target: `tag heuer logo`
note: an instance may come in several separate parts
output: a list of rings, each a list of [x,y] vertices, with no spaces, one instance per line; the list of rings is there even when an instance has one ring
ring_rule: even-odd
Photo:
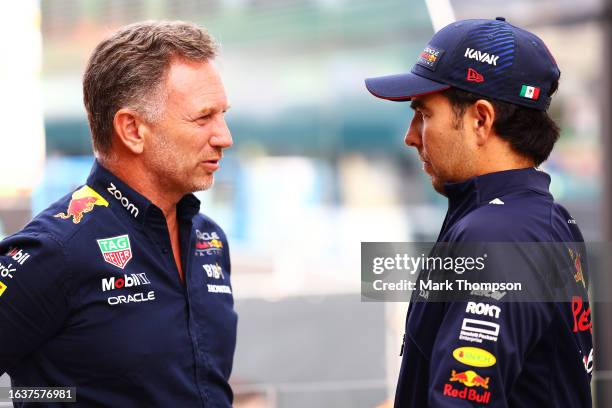
[[[128,234],[109,238],[99,239],[97,241],[105,261],[124,270],[126,265],[132,258],[132,254],[130,244],[129,237]]]

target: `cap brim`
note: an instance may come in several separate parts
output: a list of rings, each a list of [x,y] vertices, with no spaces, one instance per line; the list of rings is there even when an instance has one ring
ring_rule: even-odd
[[[438,82],[410,73],[391,75],[387,76],[368,78],[364,82],[369,92],[378,98],[395,101],[407,101],[415,97],[442,91],[449,88],[451,86]]]

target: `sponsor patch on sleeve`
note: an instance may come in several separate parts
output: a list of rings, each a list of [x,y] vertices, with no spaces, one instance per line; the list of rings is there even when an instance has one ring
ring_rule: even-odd
[[[450,378],[443,388],[443,395],[448,397],[462,399],[475,403],[485,405],[489,404],[491,397],[491,391],[488,391],[490,386],[490,377],[485,377],[473,370],[468,370],[460,372],[452,369]]]
[[[463,364],[475,367],[490,367],[496,364],[496,357],[489,352],[483,349],[475,347],[460,347],[453,350],[452,354],[455,359]]]

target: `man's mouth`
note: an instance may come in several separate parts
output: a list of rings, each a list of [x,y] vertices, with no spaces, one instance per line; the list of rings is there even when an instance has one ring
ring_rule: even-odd
[[[207,170],[210,171],[216,171],[219,167],[220,158],[216,159],[211,159],[203,161],[202,162],[202,163]]]

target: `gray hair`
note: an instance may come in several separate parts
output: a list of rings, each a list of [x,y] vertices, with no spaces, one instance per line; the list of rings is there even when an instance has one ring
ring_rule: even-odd
[[[131,24],[123,27],[99,44],[92,53],[83,77],[83,95],[92,137],[94,152],[102,156],[111,154],[114,115],[121,108],[132,108],[144,116],[146,120],[155,121],[161,113],[165,80],[171,62],[174,58],[205,62],[213,59],[217,54],[217,44],[206,30],[191,23],[180,21],[147,21]]]

